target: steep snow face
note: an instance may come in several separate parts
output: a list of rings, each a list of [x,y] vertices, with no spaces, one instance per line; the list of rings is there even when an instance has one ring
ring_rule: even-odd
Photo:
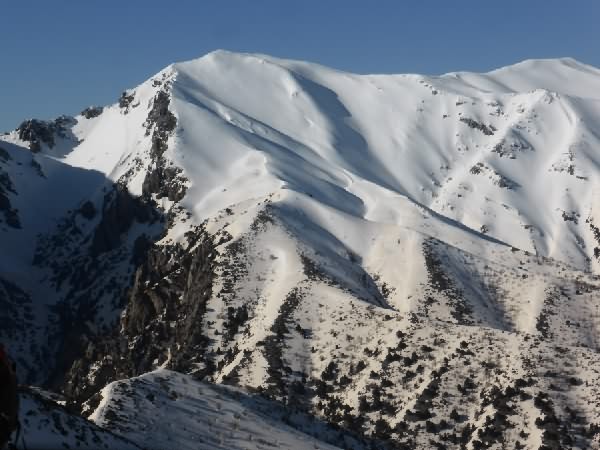
[[[399,197],[510,245],[571,264],[581,269],[596,269],[594,226],[597,198],[598,130],[600,76],[598,70],[570,60],[529,61],[486,74],[456,73],[433,78],[414,75],[362,76],[334,71],[320,66],[257,55],[242,55],[219,51],[194,61],[174,65],[173,111],[181,119],[173,157],[192,183],[185,203],[200,221],[226,205],[273,192],[278,186],[312,196],[317,201],[362,220],[402,225],[396,212]]]

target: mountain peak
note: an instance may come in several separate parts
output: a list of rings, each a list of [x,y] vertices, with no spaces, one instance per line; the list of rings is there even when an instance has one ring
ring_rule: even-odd
[[[303,435],[276,432],[284,423],[342,448],[528,448],[594,447],[600,436],[595,418],[600,417],[600,314],[600,217],[598,197],[600,132],[599,73],[571,59],[531,60],[483,74],[460,72],[441,76],[353,75],[309,63],[219,50],[195,60],[174,64],[104,108],[91,108],[73,119],[26,123],[15,132],[0,136],[0,338],[19,359],[19,369],[29,382],[58,386],[72,404],[99,424],[145,448],[261,448],[269,444],[292,448],[327,447]],[[204,382],[238,386],[217,390]],[[156,421],[166,410],[171,421]]]
[[[527,71],[534,70],[562,71],[560,70],[570,69],[584,71],[592,70],[597,72],[599,69],[579,61],[571,57],[560,57],[556,58],[534,58],[528,59],[506,66],[490,71],[493,72],[500,70],[522,70]]]
[[[483,92],[508,93],[523,93],[541,89],[581,98],[600,98],[600,69],[582,63],[572,58],[558,58],[556,59],[529,59],[485,73],[463,72],[454,72],[443,75],[438,78],[450,89],[468,94],[469,88]]]
[[[573,89],[573,86],[565,85],[568,80],[570,85],[575,85],[583,83],[583,89],[578,88],[579,96],[585,97],[590,95],[589,91],[584,90],[588,88],[589,83],[597,83],[597,80],[600,75],[600,70],[592,66],[585,64],[570,57],[565,57],[561,58],[535,59],[529,59],[493,70],[485,74],[500,79],[519,78],[524,81],[528,79],[533,82],[544,83],[556,83],[559,89],[550,89],[560,92],[565,92],[569,89]]]

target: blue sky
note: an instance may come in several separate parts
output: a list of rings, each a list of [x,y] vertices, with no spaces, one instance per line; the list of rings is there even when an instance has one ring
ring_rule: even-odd
[[[416,73],[439,74],[456,70],[485,71],[525,59],[570,56],[589,64],[600,66],[600,2],[571,0],[429,1],[362,1],[344,0],[263,1],[107,0],[100,1],[52,0],[3,0],[0,5],[0,130],[13,129],[22,119],[30,117],[50,118],[62,113],[73,114],[90,104],[108,104],[114,102],[123,89],[135,86],[172,62],[194,58],[218,48],[308,60],[359,73]]]

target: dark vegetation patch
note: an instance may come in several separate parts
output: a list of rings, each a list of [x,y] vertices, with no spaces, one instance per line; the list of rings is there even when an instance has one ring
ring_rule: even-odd
[[[283,348],[285,345],[285,337],[290,333],[289,326],[293,313],[298,307],[302,299],[302,294],[299,288],[294,288],[288,293],[279,310],[278,315],[271,328],[273,334],[267,337],[261,344],[263,347],[263,353],[268,363],[267,371],[268,377],[266,382],[267,386],[263,392],[267,397],[281,400],[289,395],[304,393],[304,388],[300,389],[300,386],[288,386],[300,392],[289,391],[285,378],[291,372],[290,368],[286,366],[283,357]]]
[[[464,123],[472,129],[476,129],[480,131],[484,134],[488,136],[492,136],[496,130],[492,125],[486,125],[475,120],[470,118],[460,117],[460,121]]]
[[[599,262],[600,260],[600,228],[595,225],[592,217],[587,217],[586,222],[589,226],[589,227],[592,232],[596,245],[594,248],[593,253],[594,251],[594,256]]]
[[[552,450],[566,448],[570,447],[575,443],[569,431],[567,424],[562,424],[560,420],[557,416],[552,402],[547,393],[539,391],[534,400],[534,405],[543,415],[535,420],[535,424],[539,429],[543,430],[542,437],[542,445],[539,450]]]
[[[436,247],[439,243],[431,238],[423,243],[423,252],[428,273],[429,285],[436,291],[446,296],[451,307],[452,307],[451,314],[456,321],[460,324],[467,325],[473,324],[472,315],[472,308],[464,298],[461,290],[456,287],[451,277],[444,270],[444,264],[437,253]]]

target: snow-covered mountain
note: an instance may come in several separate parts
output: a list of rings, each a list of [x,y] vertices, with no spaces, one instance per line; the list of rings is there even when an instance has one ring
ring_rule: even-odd
[[[271,435],[283,447],[400,448],[600,448],[600,195],[600,70],[569,59],[527,61],[485,74],[453,73],[435,77],[416,75],[355,75],[304,62],[218,51],[192,61],[171,65],[106,108],[89,107],[76,117],[61,117],[53,121],[30,120],[0,138],[0,338],[17,358],[23,380],[65,393],[71,407],[129,441],[146,448],[164,448],[166,436],[182,448],[196,445],[262,448],[258,440]],[[253,410],[243,430],[215,431],[210,424],[219,417],[214,398],[225,395],[228,411]],[[159,402],[168,414],[158,421],[152,411]],[[257,440],[242,442],[246,431]]]

